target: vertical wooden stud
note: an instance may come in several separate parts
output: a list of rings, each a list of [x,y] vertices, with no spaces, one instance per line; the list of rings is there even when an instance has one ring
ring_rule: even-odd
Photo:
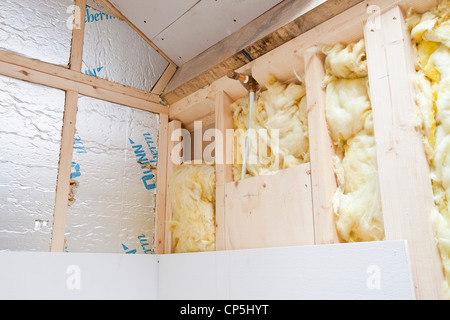
[[[231,140],[231,146],[227,137],[227,130],[234,129],[233,113],[230,107],[233,101],[228,95],[228,94],[222,91],[216,95],[215,112],[215,119],[217,134],[220,136],[216,136],[216,213],[216,251],[226,250],[226,240],[225,205],[225,184],[233,181],[233,164],[229,161],[233,159],[233,140]]]
[[[168,150],[167,155],[168,155],[167,164],[167,172],[166,195],[166,221],[171,220],[172,218],[171,201],[169,195],[169,182],[171,177],[175,171],[179,164],[173,161],[176,157],[175,152],[179,151],[179,149],[175,147],[180,143],[179,139],[178,142],[175,137],[177,137],[176,132],[181,129],[181,122],[174,120],[169,123],[168,136],[168,142],[167,146]],[[173,253],[173,248],[172,233],[165,229],[165,240],[164,253],[168,254]]]
[[[65,108],[62,133],[61,142],[60,159],[57,184],[55,206],[52,238],[50,252],[63,252],[65,239],[66,220],[68,204],[68,198],[70,191],[70,180],[75,132],[76,128],[76,118],[78,102],[78,92],[69,90],[66,93]],[[74,26],[72,34],[72,42],[69,66],[71,70],[81,72],[85,22],[86,0],[75,0],[74,17]]]
[[[82,66],[82,62],[84,39],[85,24],[86,6],[86,0],[75,0],[75,9],[74,13],[75,18],[74,21],[74,25],[72,37],[72,43],[70,59],[70,69],[76,71],[81,72]]]
[[[168,133],[169,128],[168,115],[161,114],[160,117],[159,131],[158,148],[157,184],[156,205],[155,234],[155,254],[164,254],[166,224],[166,198],[167,194],[166,190],[167,182],[168,147],[169,138]]]
[[[310,144],[311,166],[312,191],[314,216],[315,244],[331,244],[340,242],[335,223],[335,215],[333,209],[333,197],[337,189],[337,185],[333,165],[333,156],[335,156],[335,150],[328,129],[326,119],[326,91],[322,87],[322,83],[325,77],[324,56],[317,48],[310,48],[305,53],[305,78],[307,93],[308,113]]]
[[[66,94],[64,119],[63,124],[60,159],[58,174],[58,180],[56,192],[55,210],[54,215],[52,240],[51,243],[51,252],[64,252],[64,242],[66,223],[66,219],[68,204],[68,198],[70,190],[70,179],[72,163],[73,149],[75,138],[75,131],[78,97],[78,92],[72,91],[67,91]]]
[[[432,226],[431,216],[434,205],[430,173],[422,142],[421,131],[417,130],[416,107],[414,100],[411,75],[415,72],[414,67],[410,35],[407,29],[402,11],[398,6],[382,14],[378,24],[366,23],[365,32],[369,69],[370,89],[373,108],[378,161],[380,186],[386,236],[386,240],[407,240],[410,252],[413,277],[417,299],[441,299],[443,295],[443,275]]]

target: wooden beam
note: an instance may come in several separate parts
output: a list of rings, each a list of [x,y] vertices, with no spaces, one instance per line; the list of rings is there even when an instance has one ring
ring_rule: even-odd
[[[285,0],[240,30],[215,45],[187,63],[180,67],[163,94],[163,98],[167,103],[172,104],[223,77],[230,70],[235,70],[241,67],[324,22],[363,1],[361,0],[331,0],[325,1],[310,0],[306,1],[290,0]]]
[[[178,166],[173,160],[174,158],[175,146],[180,143],[180,141],[176,141],[173,136],[174,132],[181,129],[181,122],[175,120],[169,123],[168,136],[168,142],[167,147],[168,149],[167,153],[168,157],[167,166],[167,172],[166,195],[166,213],[165,217],[166,221],[172,220],[171,200],[169,196],[169,182],[171,177],[175,171]],[[172,233],[165,229],[165,238],[164,253],[168,254],[173,253],[173,248]]]
[[[146,101],[155,102],[159,102],[160,100],[158,95],[145,91],[113,82],[103,79],[87,75],[74,70],[33,59],[25,57],[12,53],[0,50],[0,61],[10,64],[38,71],[42,73],[87,85],[126,95]]]
[[[72,41],[70,59],[70,64],[69,68],[74,71],[81,72],[82,66],[83,49],[84,39],[85,24],[86,8],[86,0],[75,0],[75,16],[74,27],[72,35]]]
[[[160,115],[158,146],[158,155],[157,178],[156,212],[155,227],[155,254],[163,254],[165,251],[166,215],[167,179],[168,149],[169,137],[168,132],[169,128],[168,115]]]
[[[432,225],[431,216],[434,208],[433,193],[429,168],[422,142],[423,136],[416,126],[417,122],[416,105],[413,98],[412,82],[410,76],[415,73],[410,35],[407,29],[402,11],[398,6],[381,15],[379,27],[366,24],[365,31],[369,70],[370,87],[373,109],[378,161],[380,187],[385,228],[386,240],[407,240],[411,258],[412,270],[417,299],[443,299],[443,273]]]
[[[234,158],[233,154],[234,150],[234,138],[230,144],[227,138],[227,130],[233,130],[234,126],[233,113],[230,107],[233,101],[226,93],[222,91],[216,96],[215,111],[215,116],[216,130],[222,134],[221,137],[216,136],[215,142],[216,146],[215,152],[216,158],[216,210],[215,214],[216,218],[216,251],[226,250],[226,230],[225,205],[225,184],[233,181],[233,164]]]
[[[52,234],[52,238],[50,252],[63,252],[64,248],[68,203],[70,191],[71,170],[72,166],[73,150],[75,139],[77,109],[78,105],[78,91],[71,90],[67,90],[66,94],[63,124],[61,139],[60,161],[59,163],[57,185]],[[69,68],[75,72],[81,72],[82,62],[82,54],[83,50],[86,0],[75,0],[75,12],[73,25],[71,49],[69,64]]]
[[[168,108],[162,105],[130,96],[94,86],[63,78],[27,68],[3,62],[0,61],[0,74],[29,82],[40,84],[62,90],[68,90],[75,91],[83,95],[134,108],[150,112],[162,114],[168,114]]]
[[[306,68],[305,77],[307,92],[308,114],[310,149],[312,180],[312,195],[314,211],[315,239],[315,244],[331,244],[340,242],[335,223],[335,216],[333,208],[333,199],[337,186],[332,159],[335,154],[334,147],[328,129],[326,118],[326,92],[322,87],[322,83],[325,77],[324,56],[317,48],[313,48],[305,52],[305,64]]]
[[[65,109],[61,141],[60,160],[59,164],[55,206],[51,246],[50,251],[53,252],[63,252],[65,239],[66,218],[68,205],[68,197],[70,190],[70,180],[72,164],[73,148],[75,140],[76,120],[78,97],[78,92],[74,91],[66,91]]]
[[[161,77],[151,91],[152,94],[158,95],[158,96],[162,94],[167,85],[174,75],[177,69],[177,66],[173,64],[169,64],[169,65],[166,69]]]

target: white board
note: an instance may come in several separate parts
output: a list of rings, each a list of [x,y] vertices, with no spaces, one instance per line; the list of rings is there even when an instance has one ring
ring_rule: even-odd
[[[151,0],[110,0],[114,5],[134,24],[166,54],[178,65],[182,65],[196,56],[246,25],[282,1],[282,0],[169,0],[162,1]]]
[[[61,300],[94,299],[201,300],[252,300],[375,299],[414,299],[414,293],[407,245],[404,241],[365,243],[248,250],[190,254],[160,255],[78,254],[56,253],[0,253],[0,299],[56,299]]]
[[[265,249],[192,254],[168,255],[160,257],[159,289],[159,299],[191,300],[202,299],[259,300],[362,299],[414,299],[414,295],[408,251],[406,242],[399,241],[395,242],[383,242]]]
[[[10,253],[2,252],[0,256],[0,300],[13,300],[17,299],[30,300],[80,300],[84,299],[93,300],[153,300],[157,298],[158,270],[157,256],[142,255],[98,254],[37,253]]]

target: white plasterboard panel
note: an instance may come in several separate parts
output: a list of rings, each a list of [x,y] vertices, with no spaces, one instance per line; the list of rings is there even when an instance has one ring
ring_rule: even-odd
[[[153,300],[157,298],[158,275],[158,260],[157,256],[139,255],[97,254],[38,253],[0,253],[0,299],[5,300],[21,299],[30,300],[111,300]]]
[[[381,242],[283,248],[229,251],[208,253],[168,255],[160,256],[159,277],[159,299],[222,299],[241,300],[254,299],[258,300],[321,299],[415,299],[407,243],[403,241]]]
[[[111,0],[110,2],[125,16],[140,30],[150,39],[154,37],[164,30],[196,4],[200,1],[198,0],[117,0]]]
[[[162,32],[150,39],[176,63],[182,65],[196,56],[246,25],[282,1],[282,0],[202,0],[195,6]]]

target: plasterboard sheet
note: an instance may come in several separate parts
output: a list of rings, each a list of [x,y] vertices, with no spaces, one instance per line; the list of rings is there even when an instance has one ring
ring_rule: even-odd
[[[65,100],[65,93],[62,91],[0,76],[0,144],[2,148],[0,155],[0,250],[21,251],[50,251],[51,231],[53,221],[57,178]]]
[[[144,166],[157,163],[157,146],[159,117],[151,113],[87,97],[81,95],[79,99],[71,178],[77,186],[73,188],[73,203],[69,206],[67,215],[66,252],[99,253],[153,254],[156,182],[155,171]]]
[[[202,0],[195,6],[163,31],[156,36],[150,39],[175,62],[182,65],[207,49],[243,27],[282,1],[280,0],[223,0],[219,1],[213,0]]]
[[[91,7],[86,7],[85,30],[85,36],[84,40],[82,72],[92,76],[98,77],[146,91],[150,91],[160,78],[167,67],[169,63],[154,49],[134,30],[125,22],[95,9]]]
[[[111,3],[124,15],[129,19],[143,32],[151,39],[167,28],[174,22],[188,11],[200,1],[198,0],[127,0],[112,0]]]
[[[56,253],[28,253],[6,252],[0,254],[0,300],[152,300],[157,299],[158,273],[158,260],[156,256],[128,256],[117,254],[78,254]]]
[[[59,65],[68,65],[70,56],[72,34],[72,30],[68,27],[68,21],[73,21],[73,13],[72,13],[74,2],[73,0],[48,0],[44,1],[32,0],[2,0],[0,3],[0,49],[5,50],[43,61]]]
[[[407,242],[403,241],[383,242],[359,243],[249,250],[225,251],[204,253],[161,255],[159,266],[159,300],[206,300],[210,299],[231,300],[358,300],[415,299]]]

